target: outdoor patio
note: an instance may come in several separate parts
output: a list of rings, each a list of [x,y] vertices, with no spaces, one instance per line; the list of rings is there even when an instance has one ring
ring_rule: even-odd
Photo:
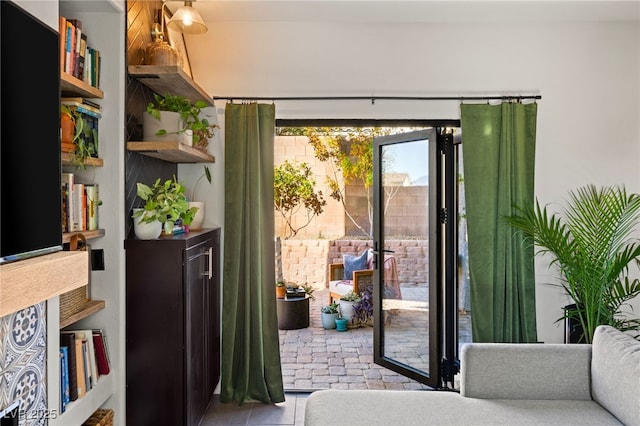
[[[321,325],[320,308],[328,303],[328,289],[322,288],[314,291],[315,301],[310,301],[310,326],[304,329],[279,331],[281,360],[284,385],[286,390],[304,391],[329,388],[340,389],[428,389],[430,388],[373,363],[373,327],[365,327],[339,332],[335,330],[324,330]],[[428,334],[424,331],[420,334],[406,319],[394,317],[391,321],[395,328],[405,334],[403,344],[394,345],[394,357],[416,360],[415,342],[427,341]],[[460,342],[471,341],[470,315],[460,314]],[[426,292],[426,287],[403,287],[403,299],[412,294],[418,298],[422,292]]]

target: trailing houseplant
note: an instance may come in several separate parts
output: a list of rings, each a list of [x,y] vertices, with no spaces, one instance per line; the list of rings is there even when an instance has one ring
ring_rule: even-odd
[[[202,99],[194,102],[183,96],[166,93],[163,95],[154,94],[154,102],[151,102],[147,105],[146,112],[158,121],[161,117],[160,111],[168,111],[178,113],[180,117],[180,123],[177,130],[169,130],[162,128],[155,132],[156,136],[161,136],[173,133],[181,135],[190,130],[193,140],[193,146],[197,148],[204,149],[208,146],[208,141],[214,134],[214,129],[220,127],[215,124],[210,123],[208,119],[202,116],[202,109],[208,106]]]
[[[550,213],[547,206],[541,207],[537,200],[534,207],[525,208],[516,206],[516,214],[507,218],[509,225],[526,233],[539,248],[536,253],[551,255],[551,265],[557,266],[562,277],[560,285],[576,304],[566,306],[561,320],[566,318],[576,320],[582,328],[584,342],[591,343],[596,327],[601,324],[609,325],[624,331],[640,331],[640,320],[629,316],[622,308],[632,299],[640,294],[640,280],[629,277],[629,264],[639,264],[640,243],[636,237],[640,223],[640,194],[627,194],[625,187],[603,187],[598,189],[593,184],[570,191],[567,206],[559,213]]]
[[[185,193],[185,187],[177,181],[176,176],[163,182],[158,178],[151,187],[143,183],[137,183],[137,195],[145,202],[144,207],[133,214],[133,218],[139,218],[142,223],[149,223],[157,220],[165,225],[167,222],[174,223],[180,219],[185,226],[190,224],[196,212],[196,208],[189,208]]]
[[[70,142],[74,143],[74,149],[72,152],[72,161],[77,167],[86,168],[86,159],[92,157],[97,156],[98,150],[98,134],[97,129],[91,127],[83,117],[81,113],[65,104],[61,104],[60,108],[61,116],[61,127],[65,134],[67,127],[71,127],[72,134]],[[63,134],[63,140],[68,139]],[[72,123],[68,126],[68,121]]]

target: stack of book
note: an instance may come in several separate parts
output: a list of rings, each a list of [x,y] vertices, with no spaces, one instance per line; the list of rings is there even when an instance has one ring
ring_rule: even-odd
[[[85,184],[76,182],[75,177],[73,173],[62,173],[61,187],[62,201],[62,232],[72,232],[88,230],[96,230],[99,228],[98,219],[98,205],[100,204],[98,184]]]
[[[65,412],[67,404],[83,397],[97,385],[100,376],[109,374],[111,370],[109,352],[106,337],[101,329],[85,329],[83,330],[64,330],[60,332],[60,390],[61,412]]]
[[[94,87],[99,87],[100,77],[100,52],[96,49],[88,45],[88,39],[86,33],[83,32],[82,21],[77,19],[70,19],[60,16],[59,21],[60,47],[60,57],[61,71],[84,81]]]
[[[83,136],[87,145],[94,147],[92,154],[93,157],[98,157],[98,150],[99,142],[98,138],[99,120],[102,116],[101,105],[88,99],[80,97],[61,97],[61,104],[66,106],[84,121],[85,128],[83,132]],[[63,143],[61,148],[63,152],[73,152],[76,148],[73,143],[67,144]]]

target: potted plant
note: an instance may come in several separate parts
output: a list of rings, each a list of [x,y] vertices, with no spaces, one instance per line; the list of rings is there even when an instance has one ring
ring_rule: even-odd
[[[305,283],[300,286],[300,287],[309,298],[313,301],[315,301],[315,295],[313,294],[315,290],[312,285],[307,284],[309,283]]]
[[[592,184],[570,192],[568,206],[559,213],[550,213],[547,207],[542,208],[537,201],[535,207],[516,207],[517,214],[506,218],[511,226],[525,233],[539,249],[537,254],[547,254],[552,257],[551,264],[557,266],[562,277],[560,285],[574,303],[565,307],[563,316],[559,320],[576,320],[583,329],[583,342],[591,343],[596,327],[601,324],[609,325],[624,331],[639,331],[640,320],[630,316],[621,308],[640,293],[640,279],[629,277],[629,264],[639,264],[640,243],[635,235],[640,224],[640,194],[628,194],[623,187],[605,187],[598,189]]]
[[[353,308],[354,310],[354,316],[353,321],[354,325],[359,326],[373,326],[373,285],[368,285],[361,291],[360,296],[360,300],[354,304]]]
[[[214,129],[220,127],[215,124],[210,123],[208,119],[201,116],[202,109],[208,105],[200,100],[193,103],[186,97],[166,93],[162,96],[154,93],[154,102],[150,102],[143,117],[143,131],[145,140],[161,139],[166,140],[176,140],[188,145],[192,145],[197,148],[205,150],[208,144],[208,139],[213,137]]]
[[[61,104],[60,108],[61,130],[61,139],[63,152],[70,152],[73,154],[72,161],[76,166],[84,169],[86,166],[86,159],[92,157],[97,156],[98,148],[98,136],[97,129],[91,127],[83,117],[81,113],[65,104]]]
[[[330,305],[326,305],[321,308],[321,317],[322,325],[324,329],[336,329],[336,321],[339,317],[339,306],[337,302],[333,301]]]
[[[354,305],[360,301],[360,296],[353,291],[349,291],[341,297],[339,303],[340,317],[347,320],[349,325],[352,326],[354,325],[354,315],[355,317]]]
[[[189,208],[187,200],[184,194],[185,190],[184,186],[178,182],[175,177],[163,182],[158,178],[151,187],[142,183],[137,183],[137,194],[145,203],[143,208],[134,212],[132,216],[138,223],[151,223],[158,220],[164,227],[165,233],[172,233],[174,223],[180,219],[184,225],[189,225],[193,219],[195,212],[195,208]]]
[[[281,299],[285,298],[286,288],[286,284],[282,281],[277,281],[276,284],[276,298]]]

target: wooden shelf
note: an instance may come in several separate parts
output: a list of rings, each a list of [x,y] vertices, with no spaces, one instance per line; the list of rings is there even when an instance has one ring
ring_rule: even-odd
[[[132,141],[127,143],[127,150],[134,151],[144,155],[175,163],[215,163],[215,158],[206,152],[183,144],[177,141]]]
[[[78,312],[65,318],[60,317],[60,323],[59,327],[61,329],[70,325],[99,311],[105,308],[105,301],[99,300],[88,300],[85,306]]]
[[[163,95],[167,92],[173,95],[181,95],[193,101],[202,100],[212,107],[214,104],[213,99],[184,72],[181,67],[176,65],[168,66],[144,65],[130,65],[128,68],[129,75],[135,78],[143,84],[158,94]]]
[[[60,82],[61,86],[60,89],[63,96],[79,96],[89,98],[97,98],[101,99],[105,96],[101,89],[94,87],[83,81],[74,77],[68,73],[62,72],[60,76]]]
[[[68,404],[64,413],[49,419],[49,426],[68,425],[78,425],[82,424],[113,395],[114,389],[114,374],[112,371],[110,374],[100,376],[96,385],[81,398]]]
[[[82,163],[87,166],[100,167],[104,166],[104,162],[102,158],[93,157],[89,157]],[[62,165],[71,166],[77,166],[73,160],[73,154],[64,152],[61,155],[61,161]]]
[[[105,229],[99,229],[97,230],[88,230],[69,232],[62,234],[62,243],[66,243],[70,242],[71,236],[77,234],[82,233],[86,239],[90,239],[97,238],[105,236]]]
[[[0,317],[17,311],[88,284],[88,251],[60,251],[54,253],[0,265]]]

